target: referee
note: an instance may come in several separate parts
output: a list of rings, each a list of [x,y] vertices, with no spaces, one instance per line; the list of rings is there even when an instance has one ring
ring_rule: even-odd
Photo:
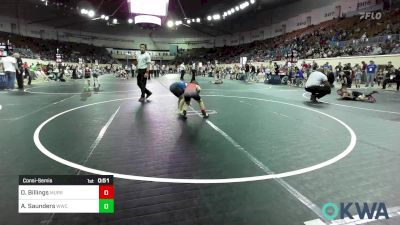
[[[141,90],[141,97],[138,102],[143,102],[149,98],[152,94],[153,93],[146,89],[147,78],[149,78],[149,72],[150,68],[151,60],[150,54],[146,52],[146,50],[147,46],[145,44],[141,44],[140,47],[140,54],[136,54],[138,55],[136,56],[138,65],[137,66],[138,69],[137,82],[138,85]]]

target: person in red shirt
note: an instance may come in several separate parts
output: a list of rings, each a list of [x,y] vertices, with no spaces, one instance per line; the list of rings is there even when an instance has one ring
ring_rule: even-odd
[[[200,95],[199,94],[201,90],[201,88],[198,83],[197,81],[193,80],[187,86],[184,92],[184,97],[185,103],[183,107],[182,117],[186,119],[187,109],[190,105],[190,102],[192,98],[197,101],[200,107],[203,118],[207,118],[210,116],[209,115],[206,111],[206,109],[203,101]]]
[[[25,73],[24,78],[28,78],[28,85],[31,85],[32,77],[29,72],[29,66],[27,62],[26,61],[23,65],[24,73]]]
[[[307,74],[309,72],[309,68],[310,68],[309,64],[308,64],[304,61],[303,60],[302,67],[302,71],[306,72]]]
[[[84,77],[87,83],[87,86],[85,88],[86,91],[90,91],[91,85],[92,71],[90,67],[88,66],[90,65],[86,65],[85,69],[84,70]]]

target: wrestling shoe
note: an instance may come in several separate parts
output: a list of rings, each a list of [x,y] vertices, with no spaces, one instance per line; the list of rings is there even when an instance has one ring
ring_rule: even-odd
[[[313,103],[318,103],[317,98],[315,95],[311,95],[310,101]]]
[[[187,119],[186,113],[187,114],[186,110],[184,110],[180,113],[180,117],[183,119]]]

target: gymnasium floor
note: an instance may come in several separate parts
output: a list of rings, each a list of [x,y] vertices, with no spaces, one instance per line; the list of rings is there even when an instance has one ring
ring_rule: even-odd
[[[149,103],[138,103],[139,93],[135,80],[122,80],[106,75],[101,78],[101,91],[82,94],[83,80],[66,83],[48,83],[34,85],[25,92],[0,92],[0,182],[1,186],[0,224],[158,224],[266,225],[321,224],[321,207],[328,202],[384,202],[390,215],[390,220],[372,221],[364,224],[399,224],[400,210],[400,147],[400,93],[391,91],[382,92],[376,95],[377,103],[348,102],[338,101],[335,94],[324,97],[325,103],[310,104],[303,88],[259,84],[245,84],[239,81],[226,80],[222,85],[211,84],[209,78],[197,78],[203,90],[201,94],[211,115],[206,121],[198,113],[197,103],[192,101],[194,111],[190,112],[187,121],[179,119],[177,112],[177,98],[169,93],[169,85],[178,79],[178,75],[169,75],[149,81],[148,88],[154,93]],[[86,174],[91,169],[107,171],[125,179],[115,178],[115,215],[84,214],[18,214],[18,174],[53,175]],[[80,170],[53,160],[55,156],[85,167]],[[350,224],[340,220],[334,224]]]

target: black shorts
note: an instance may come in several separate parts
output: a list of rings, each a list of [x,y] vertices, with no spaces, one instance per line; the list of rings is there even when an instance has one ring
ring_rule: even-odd
[[[95,72],[92,76],[95,78],[98,78],[98,74],[96,73]]]
[[[353,91],[353,99],[355,100],[360,96],[364,94],[362,93],[357,91]]]
[[[202,98],[198,95],[184,95],[184,98],[186,102],[190,102],[190,101],[192,98],[197,101],[200,101],[201,99]]]
[[[84,78],[85,76],[85,79],[90,79],[91,77],[90,73],[89,75],[85,74]]]

